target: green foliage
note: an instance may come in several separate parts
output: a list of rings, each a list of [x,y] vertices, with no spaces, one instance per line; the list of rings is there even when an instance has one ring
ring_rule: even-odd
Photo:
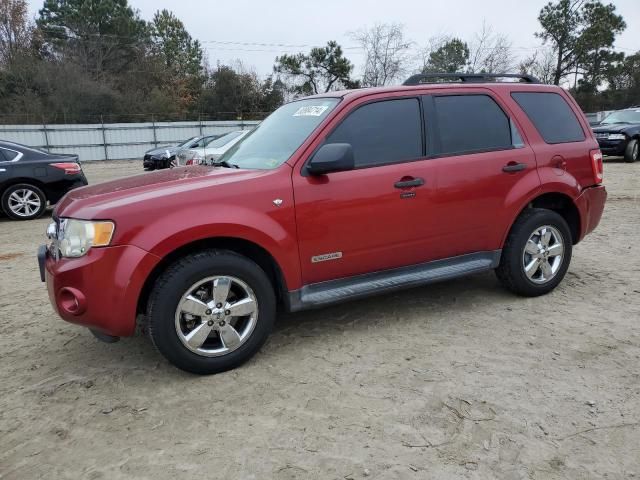
[[[292,93],[302,95],[316,94],[344,88],[355,88],[359,87],[359,82],[352,80],[350,76],[353,70],[353,65],[344,55],[341,47],[334,41],[329,41],[326,47],[317,47],[312,49],[309,54],[284,55],[276,58],[274,69],[275,73],[282,75],[293,83],[288,87]]]
[[[246,113],[255,112],[270,112],[281,105],[284,101],[284,87],[281,82],[274,82],[270,77],[261,83],[254,72],[246,72],[240,63],[235,69],[229,66],[220,66],[210,75],[199,102],[200,108],[204,111],[211,111],[220,112],[232,119],[239,118],[244,118]]]
[[[430,53],[426,64],[423,69],[423,73],[449,73],[462,72],[468,63],[470,54],[469,48],[467,44],[458,38],[454,38],[447,41],[438,48]]]
[[[199,42],[193,39],[186,30],[183,23],[171,12],[165,9],[156,13],[150,26],[151,38],[153,53],[159,56],[171,74],[180,75],[201,75],[203,70],[203,52]]]
[[[555,2],[549,2],[541,11],[538,18],[543,30],[535,35],[544,41],[550,43],[556,55],[553,83],[559,85],[563,78],[582,69],[588,82],[595,84],[599,81],[603,63],[610,59],[610,51],[613,45],[615,36],[626,28],[623,18],[615,13],[615,8],[613,4],[603,5],[600,1],[566,0],[559,0]]]

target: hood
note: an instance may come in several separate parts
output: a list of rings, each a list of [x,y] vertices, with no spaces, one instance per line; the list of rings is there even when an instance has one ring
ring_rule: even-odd
[[[594,126],[592,130],[596,133],[624,133],[628,130],[640,128],[640,124],[631,124],[615,123],[610,124]]]
[[[220,187],[226,184],[236,183],[265,174],[267,170],[250,170],[196,166],[180,167],[148,173],[71,190],[56,206],[53,213],[55,217],[70,217],[82,219],[113,219],[111,214],[124,207],[129,210],[139,203],[154,203],[157,198],[173,197],[176,202],[192,202],[198,199],[198,190],[209,190],[213,187]]]

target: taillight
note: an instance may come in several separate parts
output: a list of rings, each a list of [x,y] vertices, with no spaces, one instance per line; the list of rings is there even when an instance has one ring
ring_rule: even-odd
[[[63,170],[66,175],[72,175],[77,174],[81,172],[81,167],[78,163],[70,162],[63,162],[59,163],[53,163],[49,166]]]
[[[594,179],[594,181],[597,185],[603,182],[603,157],[600,149],[590,150],[590,154]]]
[[[190,166],[190,165],[194,165],[194,160],[192,159],[190,159],[186,161],[185,165]]]

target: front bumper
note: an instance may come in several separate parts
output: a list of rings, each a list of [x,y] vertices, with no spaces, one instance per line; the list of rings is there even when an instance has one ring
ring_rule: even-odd
[[[598,139],[598,143],[601,151],[603,155],[612,156],[620,156],[624,155],[627,143],[627,140],[616,140]]]
[[[154,267],[159,262],[159,258],[135,246],[126,245],[91,249],[85,256],[78,258],[64,258],[57,261],[49,255],[46,246],[41,246],[38,251],[38,260],[42,280],[46,282],[50,300],[59,316],[66,321],[84,326],[110,336],[129,336],[134,334],[138,300],[145,282]]]
[[[600,222],[606,201],[607,197],[607,193],[605,187],[601,185],[587,188],[578,196],[575,202],[580,214],[581,219],[580,226],[580,235],[577,241],[581,241],[585,236],[593,231]]]

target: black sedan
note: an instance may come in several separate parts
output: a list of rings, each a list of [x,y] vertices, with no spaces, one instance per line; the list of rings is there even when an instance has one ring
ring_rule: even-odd
[[[2,211],[10,218],[18,220],[28,220],[40,217],[44,212],[48,204],[52,205],[56,203],[69,191],[75,188],[87,185],[87,180],[83,172],[77,155],[52,154],[26,146],[0,140],[0,203]]]
[[[185,149],[199,148],[203,148],[212,141],[220,137],[220,135],[208,135],[204,136],[199,136],[190,138],[176,145],[169,145],[155,148],[145,152],[143,159],[143,168],[146,170],[152,170],[168,168],[173,165],[176,166],[176,159],[178,154]]]

